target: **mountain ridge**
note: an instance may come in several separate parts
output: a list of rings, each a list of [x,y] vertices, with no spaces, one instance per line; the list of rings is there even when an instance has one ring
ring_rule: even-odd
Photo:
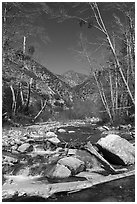
[[[28,86],[32,78],[30,98],[31,96],[31,98],[30,102],[39,100],[43,100],[47,99],[47,97],[51,99],[52,100],[52,104],[59,100],[64,101],[63,103],[68,105],[72,103],[73,99],[73,93],[74,95],[72,88],[66,83],[60,79],[48,69],[32,59],[23,60],[19,59],[17,59],[16,55],[14,52],[14,56],[11,57],[7,56],[7,57],[4,64],[3,65],[3,74],[2,72],[3,86],[4,87],[3,91],[7,90],[6,87],[10,89],[11,85],[13,88],[16,96],[14,97],[17,97],[17,93],[19,89],[19,84],[21,84],[21,88],[23,91],[25,101],[26,99],[27,101],[28,87]],[[11,94],[11,100],[12,98],[12,92]],[[11,101],[11,105],[12,107],[12,103]]]
[[[6,63],[4,63],[3,68],[3,87],[4,87],[3,91],[5,91],[3,99],[4,112],[7,112],[8,109],[12,115],[13,98],[13,94],[11,90],[10,90],[11,86],[13,87],[15,94],[15,98],[18,98],[18,93],[22,90],[24,101],[26,104],[28,96],[28,88],[30,85],[30,95],[29,106],[31,109],[34,117],[42,108],[45,102],[47,103],[46,109],[49,107],[49,111],[53,112],[55,110],[56,112],[65,110],[69,109],[68,116],[69,118],[74,106],[78,108],[79,107],[78,111],[74,111],[75,115],[77,115],[77,112],[82,111],[86,108],[79,104],[87,100],[91,101],[95,101],[98,96],[93,94],[96,90],[96,86],[95,81],[92,77],[88,77],[88,76],[84,74],[78,73],[72,70],[63,74],[70,82],[71,77],[73,80],[73,87],[68,82],[61,78],[62,76],[57,75],[53,73],[45,67],[34,60],[30,58],[30,59],[23,60],[17,59],[15,55],[14,57],[6,59]],[[44,117],[48,114],[47,112],[43,113]],[[6,94],[7,87],[9,90]],[[9,99],[7,104],[7,96]],[[10,91],[10,98],[9,96],[9,92]],[[80,76],[82,78],[79,80]],[[30,84],[31,81],[31,86]]]
[[[84,82],[88,77],[86,74],[80,73],[73,70],[70,70],[62,74],[58,75],[59,78],[68,84],[72,87],[76,86]]]

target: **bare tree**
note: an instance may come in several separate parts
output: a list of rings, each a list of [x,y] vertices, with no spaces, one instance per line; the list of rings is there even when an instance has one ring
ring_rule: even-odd
[[[34,122],[35,122],[37,118],[38,118],[45,108],[47,104],[47,103],[46,99],[42,107],[41,108],[41,109],[34,118],[33,121]]]
[[[68,19],[77,19],[79,22],[80,26],[82,26],[86,24],[88,25],[88,28],[92,28],[93,27],[97,29],[105,35],[107,42],[110,48],[112,53],[115,60],[116,65],[119,72],[124,83],[128,93],[133,103],[134,104],[135,104],[135,100],[132,93],[131,88],[130,88],[123,71],[119,60],[117,54],[115,46],[114,46],[108,31],[106,27],[101,14],[97,3],[94,3],[90,2],[85,4],[90,7],[92,9],[93,13],[93,15],[84,18],[79,16],[73,15],[68,15],[68,13],[64,10],[66,9],[60,9],[59,13],[54,16],[59,19],[59,22],[61,22]],[[134,29],[134,24],[132,19],[130,15],[128,13],[127,15],[129,19],[129,23],[131,28]],[[131,63],[133,64],[132,56],[131,59]],[[132,41],[134,41],[134,35],[132,38]],[[75,5],[75,7],[80,5],[78,4],[79,5]],[[129,48],[130,52],[129,55],[131,52],[131,48],[130,50]],[[132,64],[132,69],[133,69],[133,65]],[[88,8],[85,9],[88,10]],[[81,13],[83,12],[78,12]]]
[[[105,25],[99,9],[97,3],[89,3],[89,4],[92,9],[94,13],[95,17],[98,27],[98,29],[104,33],[108,42],[109,45],[114,56],[114,57],[117,67],[118,68],[122,78],[129,94],[134,105],[135,103],[135,101],[131,91],[125,77],[122,69],[118,58],[116,52],[116,51],[114,47],[108,32]]]
[[[64,8],[60,9],[58,13],[53,17],[58,18],[59,22],[70,19],[76,19],[81,27],[87,25],[88,29],[96,28],[105,35],[103,40],[111,52],[113,60],[113,64],[110,70],[110,64],[108,67],[108,75],[110,91],[110,95],[112,110],[112,114],[109,107],[106,96],[104,91],[103,84],[98,81],[95,73],[92,68],[92,72],[96,81],[102,102],[106,110],[109,115],[110,119],[115,117],[119,111],[121,111],[125,109],[124,105],[128,105],[127,95],[129,95],[133,105],[135,103],[133,87],[131,87],[131,81],[133,82],[135,77],[134,74],[134,46],[135,42],[134,31],[134,12],[129,11],[124,7],[122,6],[123,10],[122,12],[126,19],[126,24],[122,23],[119,18],[115,18],[115,22],[118,26],[118,30],[122,33],[120,37],[117,33],[112,32],[111,36],[106,26],[102,16],[99,8],[98,3],[87,2],[80,7],[80,3],[73,4],[72,8],[78,8],[79,12],[77,12],[74,9],[75,14],[69,15],[67,11]],[[119,47],[116,46],[119,37],[121,43],[123,40],[123,35],[124,37],[127,51],[125,61],[127,61],[127,70],[122,65],[120,56],[118,56],[119,52]],[[84,46],[83,51],[88,63],[91,69],[92,67],[92,61],[87,49]],[[88,10],[92,11],[91,14],[85,15],[81,15],[86,11],[90,11]],[[114,4],[114,6],[117,6],[117,9],[121,10],[120,6]],[[103,41],[97,49],[104,45]],[[132,78],[131,80],[130,72],[132,73]],[[126,100],[127,104],[124,104]]]
[[[86,44],[85,46],[84,40],[82,34],[80,34],[80,40],[81,44],[82,52],[80,52],[87,60],[89,64],[90,68],[90,69],[92,72],[96,82],[99,93],[103,104],[107,113],[108,113],[111,123],[113,123],[113,117],[112,117],[110,109],[106,98],[105,91],[104,91],[102,83],[98,81],[98,79],[96,75],[96,70],[93,69],[93,67],[91,59],[87,51]]]

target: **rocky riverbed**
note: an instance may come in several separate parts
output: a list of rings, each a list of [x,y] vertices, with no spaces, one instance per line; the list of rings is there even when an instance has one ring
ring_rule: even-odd
[[[135,141],[134,128],[130,126],[113,127],[105,126],[100,126],[91,120],[92,121],[70,121],[66,123],[56,122],[42,123],[31,126],[3,129],[2,149],[3,157],[2,163],[3,183],[3,201],[13,201],[27,199],[35,198],[36,202],[42,199],[49,199],[53,197],[58,193],[67,192],[75,192],[74,195],[78,195],[76,192],[84,189],[91,188],[91,193],[93,186],[99,184],[120,179],[133,178],[135,173],[134,171],[135,159]],[[132,195],[129,199],[129,201],[134,200],[133,193],[132,191]],[[134,184],[132,190],[134,192]]]

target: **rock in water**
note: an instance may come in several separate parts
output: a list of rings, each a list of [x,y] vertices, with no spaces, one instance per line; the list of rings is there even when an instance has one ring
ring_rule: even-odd
[[[102,164],[100,162],[97,157],[94,156],[96,155],[90,155],[92,154],[85,150],[77,150],[76,153],[76,157],[78,158],[85,163],[86,168],[100,168]]]
[[[52,143],[52,144],[56,145],[61,142],[60,141],[58,138],[54,137],[52,138],[50,138],[46,140]]]
[[[75,131],[68,131],[68,133],[75,133]]]
[[[71,171],[66,167],[63,165],[58,164],[54,167],[52,167],[54,168],[50,170],[47,175],[48,178],[66,178],[70,176],[71,175]]]
[[[114,134],[110,134],[105,137],[106,138],[101,138],[97,143],[98,148],[101,150],[105,158],[111,163],[122,165],[127,165],[134,164],[135,162],[135,149],[133,145],[129,143],[126,139],[121,138],[120,136]]]
[[[57,130],[59,131],[57,132],[61,133],[65,133],[66,131],[66,130],[61,128]]]
[[[76,174],[84,170],[85,166],[84,162],[72,156],[70,157],[65,157],[59,160],[58,163],[59,164],[63,165],[67,167],[71,170],[72,174]]]
[[[22,144],[20,147],[19,145],[18,151],[22,153],[29,152],[33,151],[33,146],[32,145],[28,143],[26,143]]]
[[[58,136],[53,132],[48,132],[45,134],[45,138],[49,138],[56,137]]]
[[[60,140],[58,138],[54,137],[46,139],[45,139],[43,148],[45,149],[43,150],[54,150],[58,147],[57,146],[60,142]]]

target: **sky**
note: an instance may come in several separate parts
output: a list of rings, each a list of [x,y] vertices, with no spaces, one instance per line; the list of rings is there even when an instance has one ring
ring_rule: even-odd
[[[44,14],[40,15],[36,15],[33,24],[41,27],[45,29],[45,34],[48,38],[47,43],[45,43],[38,37],[33,37],[33,35],[27,39],[26,43],[31,44],[35,46],[35,52],[33,56],[34,59],[51,71],[57,74],[61,74],[67,71],[72,70],[85,74],[89,74],[90,68],[88,62],[77,53],[81,48],[79,44],[79,39],[80,33],[87,38],[90,43],[90,51],[92,59],[96,60],[98,64],[104,64],[105,52],[106,51],[103,46],[95,45],[95,43],[101,42],[99,38],[104,39],[105,35],[101,32],[94,28],[90,29],[85,25],[80,27],[78,20],[74,19],[69,19],[59,23],[57,18],[51,18],[51,15]],[[67,2],[65,3],[57,3],[59,2],[54,3],[48,2],[47,5],[56,12],[60,7],[65,9],[70,16],[77,16],[84,17],[93,15],[91,9],[84,11],[86,12],[79,13],[86,8],[87,3],[82,3],[77,7],[74,8],[74,3]],[[112,28],[113,22],[113,13],[115,12],[123,21],[121,13],[113,8],[114,3],[109,3],[109,6],[111,6],[111,9],[106,10],[108,3],[100,3],[99,6],[101,14],[108,29]],[[34,5],[35,8],[36,4],[33,1],[33,6],[27,2],[25,5],[28,10],[31,10]]]
[[[73,70],[81,73],[88,74],[90,69],[88,64],[87,61],[78,54],[77,50],[78,50],[82,49],[78,46],[80,33],[82,33],[84,37],[87,37],[89,41],[94,43],[97,42],[98,37],[104,37],[101,32],[99,32],[95,29],[93,28],[92,30],[87,28],[87,26],[80,27],[79,23],[76,19],[66,20],[63,22],[59,23],[58,24],[57,19],[49,19],[46,15],[45,17],[38,21],[46,28],[50,41],[46,46],[42,44],[36,45],[39,47],[38,48],[34,55],[35,59],[45,66],[54,73],[61,74],[69,70]],[[98,62],[103,62],[103,54],[102,49],[100,49],[96,52],[95,53],[95,49],[99,46],[91,45],[91,53],[93,53],[93,58],[96,58]],[[106,15],[102,15],[104,16],[107,23],[109,23],[109,14]],[[74,15],[73,12],[69,12],[70,15]],[[77,16],[81,16],[78,13]],[[66,4],[64,7],[67,8]]]

